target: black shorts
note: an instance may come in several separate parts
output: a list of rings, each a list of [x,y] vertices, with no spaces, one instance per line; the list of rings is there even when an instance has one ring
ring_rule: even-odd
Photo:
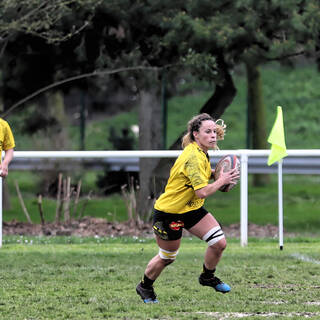
[[[182,232],[183,228],[187,229],[187,230],[191,228],[201,220],[208,212],[205,208],[201,207],[201,208],[181,214],[173,214],[160,211],[154,209],[153,222],[153,229],[155,234],[164,240],[176,240],[182,238]]]

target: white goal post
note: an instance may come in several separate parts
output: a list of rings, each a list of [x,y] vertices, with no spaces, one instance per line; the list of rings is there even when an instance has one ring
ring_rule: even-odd
[[[75,158],[79,159],[110,158],[114,157],[119,158],[175,158],[179,156],[182,151],[180,150],[139,150],[134,151],[14,151],[14,158],[25,158],[48,159],[70,159]],[[241,246],[246,246],[248,242],[248,157],[254,157],[269,156],[271,150],[257,150],[240,149],[236,150],[229,150],[209,151],[209,157],[219,157],[230,154],[236,155],[240,158],[241,164],[240,195],[240,242]],[[313,156],[320,157],[320,149],[303,149],[295,150],[287,150],[288,156],[303,157]],[[0,178],[0,248],[2,245],[2,226],[3,222],[2,201],[2,178]],[[282,194],[279,194],[279,198],[282,198]]]

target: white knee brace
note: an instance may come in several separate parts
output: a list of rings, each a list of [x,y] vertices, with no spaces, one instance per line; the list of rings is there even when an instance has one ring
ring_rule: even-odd
[[[202,240],[206,241],[208,244],[208,246],[210,246],[216,243],[225,237],[223,232],[220,226],[216,226],[207,232],[202,238]]]
[[[168,251],[161,248],[159,248],[159,254],[160,258],[165,260],[169,259],[171,260],[175,260],[177,255],[179,251],[180,250],[172,251]]]

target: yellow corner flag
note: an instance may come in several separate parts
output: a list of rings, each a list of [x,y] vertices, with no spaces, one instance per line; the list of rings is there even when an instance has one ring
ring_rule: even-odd
[[[285,140],[284,130],[283,119],[282,110],[281,106],[277,106],[277,116],[271,132],[269,136],[268,141],[271,145],[271,152],[268,158],[268,164],[269,166],[285,157],[287,154]]]

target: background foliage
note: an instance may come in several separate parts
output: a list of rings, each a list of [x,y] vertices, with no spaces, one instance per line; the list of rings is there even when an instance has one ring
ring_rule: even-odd
[[[292,149],[308,148],[306,149],[319,148],[319,143],[316,137],[319,133],[320,118],[318,112],[318,100],[320,96],[319,74],[313,63],[301,62],[303,63],[294,68],[273,64],[267,64],[262,71],[264,98],[267,102],[267,125],[269,133],[275,118],[276,106],[280,105],[283,109],[285,126],[287,148]],[[210,83],[198,81],[186,75],[179,82],[177,95],[169,99],[168,103],[167,146],[171,145],[186,128],[186,123],[190,117],[198,113],[199,109],[211,94],[211,87]],[[225,141],[221,142],[221,149],[240,149],[246,147],[246,109],[247,103],[245,71],[239,67],[235,72],[234,76],[237,89],[237,95],[231,105],[222,116],[228,126],[227,135]],[[98,113],[96,117],[92,117],[88,122],[86,133],[86,150],[112,150],[113,146],[109,140],[110,128],[114,127],[120,135],[120,128],[129,128],[138,123],[137,110],[134,107],[131,111],[110,115],[106,114],[102,116]],[[29,116],[27,109],[25,113],[14,114],[8,117],[16,138],[17,150],[35,150],[43,137],[43,132],[38,132],[30,136],[25,134],[22,129],[25,118]],[[72,113],[67,127],[70,150],[77,150],[79,145],[79,126],[71,123]]]

